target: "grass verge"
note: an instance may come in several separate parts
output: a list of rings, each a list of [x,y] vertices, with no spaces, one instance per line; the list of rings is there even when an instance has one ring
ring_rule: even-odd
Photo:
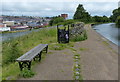
[[[1,48],[3,48],[2,55],[2,80],[10,79],[14,79],[13,80],[17,78],[20,73],[20,71],[18,70],[20,70],[17,62],[15,62],[16,59],[25,53],[39,44],[47,44],[45,43],[49,44],[54,42],[55,44],[56,42],[56,29],[54,28],[50,28],[52,29],[43,29],[37,32],[33,32],[24,36],[14,39],[10,41],[7,41],[2,43],[3,47]],[[44,57],[43,55],[43,57],[42,60]],[[33,63],[34,65],[34,62]]]
[[[79,63],[80,61],[80,54],[75,54],[73,58],[74,58],[74,65],[73,70],[74,74],[73,79],[76,80],[83,80],[83,77],[81,75],[81,68]]]

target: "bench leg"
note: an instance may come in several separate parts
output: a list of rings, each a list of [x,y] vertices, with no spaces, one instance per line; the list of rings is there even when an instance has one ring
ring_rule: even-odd
[[[28,70],[32,69],[31,68],[31,60],[28,65]]]
[[[48,45],[46,48],[46,54],[48,50]]]
[[[41,60],[42,50],[39,54],[39,62]]]
[[[31,68],[31,61],[29,62],[19,62],[19,66],[21,71],[24,69],[22,68],[27,68],[29,71]]]
[[[19,63],[20,71],[22,71],[23,67],[22,66],[22,62],[17,62]]]
[[[35,61],[35,58],[32,59]]]

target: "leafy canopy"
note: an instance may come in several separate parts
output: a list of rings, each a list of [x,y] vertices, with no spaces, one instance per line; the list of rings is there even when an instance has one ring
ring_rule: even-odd
[[[86,11],[83,6],[82,4],[79,4],[73,17],[73,19],[82,21],[83,22],[87,22],[91,21],[91,17],[89,13],[87,12]]]

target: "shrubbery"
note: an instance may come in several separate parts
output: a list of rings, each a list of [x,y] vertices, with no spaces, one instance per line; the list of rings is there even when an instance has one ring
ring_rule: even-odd
[[[119,29],[120,27],[120,16],[118,16],[116,20],[116,24],[118,27]]]
[[[70,19],[66,20],[62,17],[53,17],[51,21],[49,23],[50,26],[55,25],[66,25],[71,24],[76,22],[76,20]]]
[[[76,22],[74,21],[76,20],[70,19],[69,20],[65,20],[63,24],[64,25],[68,25]]]
[[[30,70],[26,69],[25,68],[22,72],[21,70],[20,76],[25,78],[29,78],[35,75],[35,73]]]
[[[79,41],[83,41],[87,39],[87,37],[88,39],[87,34],[85,30],[81,35],[78,35],[70,38],[71,41],[75,42]]]
[[[60,23],[65,21],[66,20],[62,17],[53,17],[53,18],[49,23],[50,26]]]

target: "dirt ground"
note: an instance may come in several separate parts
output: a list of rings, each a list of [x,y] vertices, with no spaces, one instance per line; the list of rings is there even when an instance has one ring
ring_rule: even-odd
[[[84,41],[80,42],[76,42],[74,45],[74,49],[77,51],[75,52],[80,54],[80,62],[79,62],[81,65],[81,74],[84,80],[117,80],[118,78],[118,57],[117,50],[118,50],[116,45],[112,44],[112,48],[110,42],[106,43],[106,39],[105,39],[102,37],[92,29],[90,25],[86,25],[85,27],[87,31],[88,37],[88,39]],[[18,80],[73,80],[73,72],[74,58],[73,60],[74,55],[73,51],[69,49],[58,51],[50,50],[48,51],[52,53],[51,54],[47,54],[46,58],[41,62],[37,64],[34,66],[34,70],[36,73],[36,75],[34,77],[25,79],[26,78],[21,78]]]

